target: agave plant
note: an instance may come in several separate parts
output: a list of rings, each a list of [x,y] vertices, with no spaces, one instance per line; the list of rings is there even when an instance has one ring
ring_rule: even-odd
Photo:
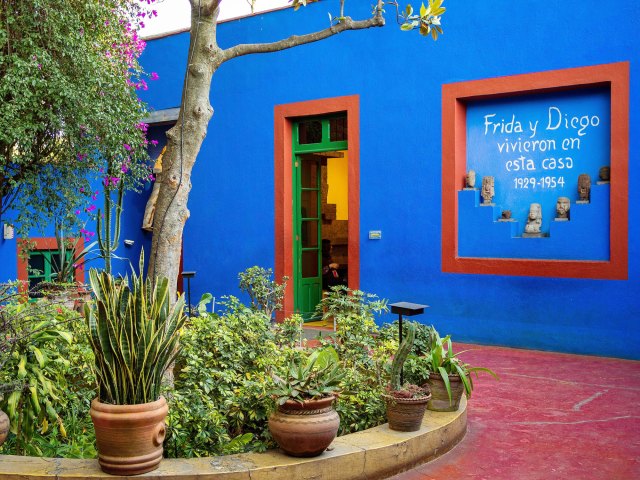
[[[186,319],[184,312],[184,297],[180,296],[172,308],[167,278],[158,278],[153,289],[149,279],[143,278],[144,252],[140,257],[140,275],[132,272],[130,288],[128,277],[116,279],[110,274],[92,269],[89,274],[91,286],[96,300],[85,306],[85,319],[89,329],[89,340],[95,356],[95,369],[98,386],[98,395],[101,402],[119,405],[148,403],[159,399],[162,376],[178,353],[178,343],[180,330]]]
[[[285,374],[281,376],[272,374],[276,387],[271,391],[271,395],[276,398],[277,405],[283,405],[288,400],[293,400],[301,403],[307,400],[323,398],[336,393],[340,390],[340,383],[346,374],[340,366],[337,351],[332,347],[327,347],[321,350],[316,350],[306,358],[292,360]]]

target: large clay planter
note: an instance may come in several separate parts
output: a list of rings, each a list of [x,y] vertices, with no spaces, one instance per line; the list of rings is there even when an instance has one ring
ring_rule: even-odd
[[[279,406],[277,411],[269,418],[269,429],[274,439],[286,454],[297,457],[311,457],[321,455],[336,437],[340,422],[339,416],[332,406],[335,397],[331,396],[317,400],[310,400],[303,403],[289,400],[283,405]]]
[[[459,375],[449,375],[452,402],[450,403],[446,387],[441,375],[438,373],[431,372],[429,375],[428,384],[431,390],[432,397],[427,406],[428,409],[434,411],[449,412],[458,410],[461,398],[464,391],[464,385]]]
[[[8,435],[10,428],[10,423],[8,415],[4,411],[0,410],[0,447],[4,443]]]
[[[92,400],[90,412],[95,430],[99,464],[104,472],[116,475],[136,475],[151,471],[157,468],[163,456],[163,444],[166,430],[165,421],[168,411],[168,406],[163,396],[157,401],[149,403],[136,405],[113,405],[101,403],[96,399]]]
[[[424,396],[416,398],[404,398],[387,395],[382,395],[386,402],[387,412],[387,417],[390,429],[398,431],[411,432],[420,430],[426,407],[431,395],[428,394]]]

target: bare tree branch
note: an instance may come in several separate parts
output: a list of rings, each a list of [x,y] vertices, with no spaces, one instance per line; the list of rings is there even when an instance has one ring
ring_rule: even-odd
[[[383,0],[378,0],[374,16],[366,20],[353,21],[350,17],[343,17],[340,23],[323,30],[299,36],[294,35],[285,39],[271,43],[247,44],[242,44],[231,47],[223,51],[223,57],[222,62],[241,56],[260,53],[268,53],[280,51],[298,46],[315,42],[325,39],[348,30],[358,30],[384,26],[385,22],[382,12]]]

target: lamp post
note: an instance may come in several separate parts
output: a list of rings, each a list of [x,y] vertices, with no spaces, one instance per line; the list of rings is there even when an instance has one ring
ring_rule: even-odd
[[[399,314],[399,344],[402,344],[403,336],[402,328],[403,326],[403,316],[411,316],[418,315],[424,313],[424,309],[429,307],[426,305],[418,304],[407,302],[398,302],[391,305],[391,313]],[[401,369],[400,376],[400,383],[403,384],[403,372]]]
[[[184,271],[181,273],[182,277],[187,279],[187,288],[188,310],[188,314],[190,318],[191,316],[191,295],[190,282],[191,278],[195,277],[196,272],[194,271]]]

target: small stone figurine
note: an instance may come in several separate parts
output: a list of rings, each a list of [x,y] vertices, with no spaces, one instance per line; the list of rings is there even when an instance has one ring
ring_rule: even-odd
[[[600,181],[597,183],[602,184],[609,183],[610,181],[610,167],[608,166],[604,166],[599,169],[599,177]]]
[[[511,214],[512,214],[511,210],[503,210],[501,213],[501,218],[507,220],[508,220],[511,218]]]
[[[469,170],[465,176],[465,188],[468,189],[475,189],[476,179],[476,174],[474,170]]]
[[[576,203],[589,203],[590,201],[591,177],[587,174],[580,174],[578,178],[578,191],[579,199]]]
[[[542,219],[542,215],[541,204],[537,203],[531,203],[529,213],[525,227],[525,233],[522,235],[525,237],[538,237],[542,236],[541,231]]]
[[[493,205],[492,200],[495,194],[494,185],[494,176],[483,176],[482,179],[482,186],[481,195],[483,199],[482,205]]]
[[[558,197],[556,205],[556,216],[555,221],[565,221],[569,220],[570,216],[570,199],[567,197]]]

